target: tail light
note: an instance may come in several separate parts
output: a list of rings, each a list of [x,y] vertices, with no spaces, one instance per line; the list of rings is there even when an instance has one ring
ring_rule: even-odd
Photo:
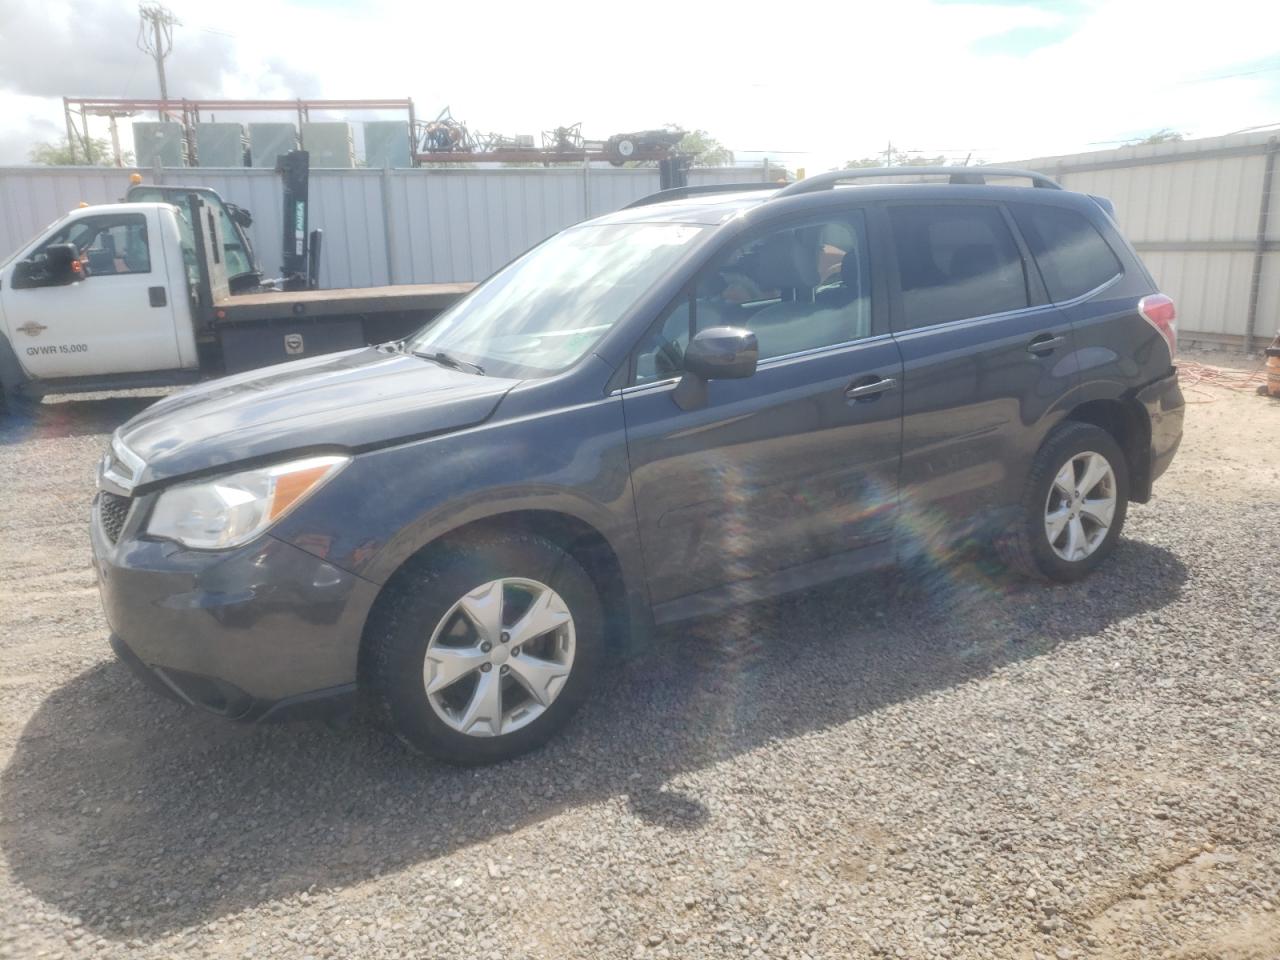
[[[1142,298],[1138,305],[1138,310],[1145,320],[1161,334],[1168,346],[1171,359],[1176,355],[1177,339],[1176,312],[1174,301],[1165,294],[1154,294]]]

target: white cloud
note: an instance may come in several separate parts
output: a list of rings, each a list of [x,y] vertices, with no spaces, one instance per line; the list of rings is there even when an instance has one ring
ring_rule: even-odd
[[[772,3],[680,3],[665,0],[629,5],[577,0],[552,4],[501,2],[436,5],[400,2],[305,5],[253,0],[227,0],[218,4],[170,0],[181,20],[172,63],[194,59],[227,96],[413,96],[421,116],[447,106],[478,129],[527,134],[579,120],[593,137],[672,122],[705,128],[735,150],[800,151],[780,158],[814,171],[881,150],[890,138],[901,148],[999,159],[1072,151],[1164,126],[1203,136],[1280,119],[1280,70],[1206,83],[1204,79],[1276,54],[1280,7],[1241,0],[1219,0],[1211,6],[1124,0],[1053,6],[964,5],[905,0],[890,4],[821,2],[789,10]],[[977,55],[973,43],[1019,28],[1061,28],[1063,40],[1023,55]],[[121,47],[132,50],[132,33],[79,35],[78,53],[85,61],[118,64]],[[10,131],[30,130],[30,116],[61,127],[59,101],[24,102],[20,116],[8,111],[10,98],[0,100]],[[128,92],[137,97],[154,93],[150,64],[142,60]],[[11,136],[0,140],[0,163],[23,159]],[[111,95],[117,90],[66,90],[68,94]],[[132,12],[132,3],[111,3],[112,13]]]

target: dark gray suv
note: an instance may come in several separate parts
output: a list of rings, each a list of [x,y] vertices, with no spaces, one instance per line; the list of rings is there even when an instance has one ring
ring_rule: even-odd
[[[366,695],[408,743],[452,762],[504,759],[546,741],[584,700],[607,639],[849,575],[979,536],[994,539],[1010,564],[1032,576],[1068,581],[1093,571],[1113,551],[1131,501],[1145,502],[1180,442],[1183,406],[1174,365],[1174,313],[1100,201],[1024,171],[935,168],[919,172],[944,183],[873,183],[900,170],[831,173],[780,188],[680,188],[563,231],[515,260],[412,339],[230,376],[164,399],[119,429],[103,462],[90,530],[114,649],[158,691],[243,721],[298,716]],[[1029,177],[1033,187],[984,183],[992,177]]]

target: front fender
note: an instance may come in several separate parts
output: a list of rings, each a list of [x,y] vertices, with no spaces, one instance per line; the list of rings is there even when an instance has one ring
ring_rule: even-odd
[[[615,395],[567,409],[559,408],[527,416],[487,423],[450,434],[364,453],[275,529],[272,534],[372,582],[383,584],[405,561],[432,542],[465,525],[513,511],[541,510],[565,514],[593,527],[611,545],[630,584],[644,583],[634,511],[621,400]]]

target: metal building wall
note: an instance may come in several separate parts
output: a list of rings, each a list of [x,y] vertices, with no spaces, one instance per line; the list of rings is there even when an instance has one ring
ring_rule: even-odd
[[[1257,234],[1268,152],[1278,149],[1276,135],[1264,132],[1022,161],[1019,165],[1049,173],[1070,189],[1107,196],[1115,203],[1118,219],[1162,288],[1177,299],[1183,338],[1243,345],[1252,325],[1255,345],[1272,337],[1280,326],[1280,171],[1270,195],[1266,236]],[[575,222],[616,209],[659,188],[656,169],[554,168],[346,170],[312,171],[311,225],[325,230],[321,276],[326,287],[480,279],[550,234]],[[0,169],[0,259],[13,253],[49,223],[81,202],[98,203],[118,200],[127,188],[127,171],[107,168],[20,167]],[[162,180],[208,186],[254,213],[252,235],[261,263],[270,276],[280,273],[281,194],[279,178],[272,170],[188,168],[161,172]],[[762,169],[718,168],[691,171],[690,183],[758,181],[765,173]]]
[[[18,167],[0,171],[0,262],[4,261],[52,222],[83,202],[94,204],[112,202],[121,198],[128,186],[127,172],[112,168]]]
[[[1275,132],[1262,132],[1023,161],[1015,164],[1051,174],[1069,189],[1107,197],[1114,202],[1118,221],[1162,289],[1176,300],[1183,339],[1243,346],[1252,331],[1253,347],[1270,340],[1280,329],[1280,172],[1279,143]],[[1267,230],[1258,234],[1267,163],[1273,166],[1273,184],[1268,195]]]
[[[483,279],[515,256],[566,226],[616,209],[660,188],[656,169],[555,167],[482,169],[312,170],[310,182],[310,227],[323,229],[321,277],[326,288]],[[115,202],[128,190],[128,171],[112,168],[0,167],[0,261],[22,247],[48,224],[83,202]],[[254,222],[250,232],[261,265],[270,277],[280,275],[282,198],[280,177],[272,170],[185,168],[160,172],[160,181],[213,187],[224,198],[252,212]],[[761,168],[714,168],[690,171],[690,183],[756,182],[764,175]]]

